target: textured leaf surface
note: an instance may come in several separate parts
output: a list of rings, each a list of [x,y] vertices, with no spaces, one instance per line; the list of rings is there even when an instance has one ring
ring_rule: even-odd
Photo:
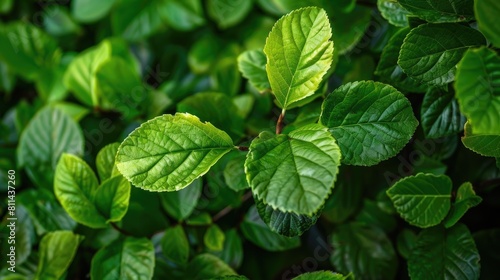
[[[271,88],[267,75],[266,70],[266,62],[267,58],[263,51],[259,50],[249,50],[244,52],[238,56],[238,67],[243,76],[248,79],[251,84],[257,89],[262,92]]]
[[[235,271],[225,263],[221,260],[215,256],[210,254],[205,253],[197,256],[190,262],[186,275],[186,279],[200,280],[214,278],[212,277],[231,275],[237,275]]]
[[[293,11],[276,22],[266,41],[264,49],[267,59],[266,69],[271,87],[279,106],[284,109],[293,103],[314,94],[332,62],[333,56],[333,44],[330,40],[332,33],[328,18],[324,10],[314,7],[310,7]]]
[[[417,241],[408,261],[408,268],[410,277],[416,279],[444,279],[448,280],[475,279],[479,278],[480,267],[479,260],[480,258],[473,239],[469,231],[465,225],[458,224],[449,229],[439,226],[423,230],[419,235]]]
[[[276,135],[266,132],[261,133],[258,138],[253,140],[245,164],[247,179],[256,197],[275,209],[285,212],[292,212],[298,214],[311,215],[319,210],[330,193],[337,175],[340,162],[340,151],[335,141],[325,127],[317,124],[304,126],[286,135]]]
[[[474,2],[474,10],[478,25],[479,30],[483,33],[490,42],[497,47],[500,47],[500,27],[498,23],[498,14],[500,14],[500,2],[493,0],[478,0]]]
[[[202,183],[201,179],[193,181],[188,187],[181,190],[174,192],[165,192],[160,194],[160,200],[162,205],[165,210],[169,214],[176,219],[180,221],[186,219],[193,211],[200,197],[202,190]]]
[[[474,0],[398,0],[399,3],[412,14],[428,22],[454,22],[469,21],[474,19],[474,12],[473,8]]]
[[[164,234],[161,241],[161,246],[163,254],[169,259],[177,263],[182,264],[187,263],[189,255],[189,243],[186,235],[182,225],[177,225],[167,229]]]
[[[399,181],[386,192],[393,202],[396,209],[403,219],[413,225],[423,228],[431,227],[440,223],[446,216],[450,208],[450,204],[452,183],[449,177],[442,175],[437,175],[420,173],[415,176],[407,177]]]
[[[55,232],[50,232],[45,235],[40,242],[39,254],[40,256],[38,267],[35,279],[45,279],[49,280],[54,279],[60,279],[69,267],[76,253],[79,244],[82,238],[80,236],[69,231],[53,231]]]
[[[100,181],[103,181],[115,175],[120,174],[117,169],[115,163],[115,157],[120,144],[118,143],[113,143],[107,145],[101,149],[98,153],[96,157],[96,166]]]
[[[482,200],[482,198],[476,195],[474,190],[472,184],[467,182],[461,185],[458,189],[455,202],[452,205],[450,211],[448,215],[444,221],[444,227],[449,228],[456,224],[460,219],[468,210],[469,208],[477,206]]]
[[[391,242],[383,231],[375,227],[365,225],[357,223],[350,223],[339,226],[335,231],[332,238],[332,244],[334,248],[331,260],[334,266],[342,273],[353,273],[356,279],[372,279],[376,278],[387,279],[393,279],[397,270],[397,259],[396,254]]]
[[[410,102],[398,91],[392,87],[381,83],[369,81],[363,81],[346,84],[338,88],[327,97],[323,104],[320,120],[322,124],[326,126],[337,141],[342,152],[342,163],[357,165],[373,165],[396,155],[408,142],[412,136],[418,124],[414,116]]]
[[[429,23],[420,25],[409,32],[405,39],[400,52],[398,63],[406,74],[420,82],[439,85],[445,84],[453,81],[455,73],[455,67],[469,47],[484,45],[486,42],[482,34],[476,30],[460,24],[449,23],[433,24]]]
[[[311,272],[302,274],[292,279],[295,280],[343,280],[348,279],[348,278],[340,274],[329,271],[314,271],[316,272]]]
[[[93,203],[95,204],[97,209],[101,215],[105,218],[107,222],[116,222],[121,220],[125,215],[128,209],[130,196],[130,184],[123,176],[119,175],[103,181],[96,191]]]
[[[400,27],[404,27],[408,26],[407,16],[409,12],[403,7],[401,5],[398,1],[390,0],[377,0],[377,5],[378,9],[383,17],[390,23],[396,26]]]
[[[151,279],[153,275],[155,257],[153,245],[150,240],[143,238],[126,237],[118,239],[106,247],[99,250],[92,259],[91,266],[91,279],[111,280],[118,279],[134,279],[143,280]]]
[[[215,224],[211,224],[205,233],[204,238],[204,243],[207,248],[212,251],[220,251],[223,249],[225,238],[224,232]]]
[[[481,48],[468,50],[463,57],[458,66],[455,86],[456,96],[459,102],[461,110],[472,126],[472,130],[473,134],[500,134],[500,58],[493,50],[483,47]]]
[[[225,154],[234,148],[231,138],[224,132],[219,130],[209,123],[203,123],[194,115],[177,113],[175,116],[169,115],[160,116],[144,123],[130,134],[121,144],[116,159],[118,170],[130,181],[135,185],[141,188],[152,191],[174,191],[182,189],[199,177],[205,174],[213,164]]]
[[[431,88],[425,95],[421,108],[421,121],[423,130],[426,138],[438,138],[450,135],[456,134],[462,130],[465,123],[465,119],[460,112],[458,103],[454,96],[453,92],[444,90],[439,88]]]

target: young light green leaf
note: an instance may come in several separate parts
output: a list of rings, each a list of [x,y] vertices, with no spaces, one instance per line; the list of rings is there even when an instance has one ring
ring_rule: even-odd
[[[190,263],[185,278],[186,279],[198,280],[209,279],[220,276],[233,275],[238,275],[234,270],[221,260],[212,254],[205,253],[196,256]]]
[[[189,243],[186,235],[182,225],[176,225],[176,226],[168,228],[165,232],[161,240],[161,246],[163,254],[169,259],[177,263],[182,264],[186,264],[188,260],[189,256]]]
[[[314,271],[316,272],[311,272],[302,274],[292,279],[295,280],[343,280],[350,279],[346,276],[344,276],[340,274],[329,271]]]
[[[444,175],[437,175],[420,173],[415,176],[410,176],[402,179],[386,191],[393,202],[396,209],[403,219],[413,225],[423,228],[431,227],[440,223],[445,218],[449,211],[451,202],[450,203],[451,195],[452,183],[450,178]]]
[[[479,279],[480,267],[479,261],[480,259],[474,240],[466,226],[462,224],[458,224],[448,230],[441,226],[431,228],[421,231],[414,247],[408,261],[408,268],[409,274],[412,279],[455,279],[459,280],[474,279]]]
[[[323,103],[320,122],[327,127],[337,141],[342,152],[342,162],[348,164],[370,166],[394,156],[409,142],[419,122],[414,117],[411,105],[404,95],[391,86],[371,81],[362,81],[347,84],[338,88],[327,97]]]
[[[500,27],[498,24],[498,15],[500,12],[500,3],[495,0],[478,0],[474,2],[474,10],[479,30],[481,31],[490,42],[497,47],[500,47]]]
[[[243,76],[248,79],[251,84],[258,90],[262,92],[271,89],[267,75],[266,68],[266,62],[267,58],[263,51],[259,50],[248,50],[238,55],[238,67]]]
[[[456,95],[462,112],[467,118],[472,127],[473,134],[500,134],[500,97],[500,58],[495,51],[484,47],[476,49],[471,49],[467,51],[458,65],[455,85]]]
[[[84,140],[81,130],[76,122],[70,117],[59,110],[49,106],[40,110],[33,118],[26,127],[22,133],[17,151],[18,167],[25,167],[30,178],[39,185],[51,189],[53,185],[54,170],[62,153],[70,153],[78,155],[83,154]]]
[[[340,150],[334,139],[325,127],[318,124],[306,125],[286,135],[275,135],[268,132],[261,133],[258,138],[254,139],[250,146],[250,150],[245,163],[245,170],[249,184],[254,194],[257,198],[275,209],[285,212],[291,212],[301,215],[311,215],[315,213],[321,208],[333,187],[340,163]]]
[[[60,279],[69,267],[76,253],[79,244],[83,237],[68,231],[53,231],[55,232],[50,232],[45,235],[40,242],[39,252],[40,256],[38,267],[35,279],[45,280]]]
[[[96,157],[96,166],[98,175],[101,182],[116,175],[120,174],[117,169],[115,163],[115,157],[119,147],[120,143],[113,143],[107,145],[101,149],[98,153]]]
[[[92,259],[91,266],[91,270],[90,274],[92,279],[112,280],[117,279],[130,279],[147,280],[152,278],[154,269],[155,253],[153,245],[150,240],[143,238],[126,237],[118,239],[109,245],[99,250]]]
[[[103,228],[107,226],[106,219],[101,214],[93,202],[96,196],[96,192],[99,186],[97,179],[93,171],[83,160],[76,156],[69,154],[63,154],[56,168],[54,184],[54,192],[58,200],[69,215],[77,222],[93,228]]]
[[[397,257],[391,242],[383,231],[376,227],[355,223],[350,223],[339,226],[333,234],[332,243],[334,249],[330,260],[340,273],[353,273],[357,279],[372,279],[376,278],[385,279],[394,279],[397,269]]]
[[[300,237],[288,237],[282,236],[270,230],[270,229],[264,222],[260,217],[258,212],[255,206],[252,206],[248,211],[241,226],[241,230],[245,238],[247,239],[256,245],[268,251],[274,252],[277,251],[283,251],[295,248],[300,246]]]
[[[426,138],[438,138],[450,135],[456,134],[462,130],[466,120],[465,119],[460,112],[458,103],[454,96],[454,92],[436,87],[430,88],[424,97],[421,108],[421,121],[423,130]]]
[[[235,25],[242,21],[250,11],[252,9],[253,1],[251,0],[207,0],[207,10],[208,14],[217,24],[222,30]]]
[[[72,17],[76,20],[83,23],[89,23],[94,22],[104,17],[110,10],[116,1],[117,0],[75,0],[71,2],[71,9]]]
[[[215,224],[211,224],[205,233],[203,238],[205,246],[211,251],[222,251],[225,239],[225,235],[223,231]]]
[[[242,153],[237,156],[229,160],[225,168],[223,173],[225,182],[229,188],[230,188],[234,191],[238,191],[243,190],[249,188],[248,182],[246,180],[246,176],[244,166],[245,160],[246,158],[246,154]]]
[[[392,0],[377,0],[377,7],[381,14],[387,21],[393,25],[400,27],[408,27],[408,21],[407,16],[409,13],[399,2]]]
[[[484,156],[495,157],[500,157],[500,135],[496,134],[472,134],[472,127],[468,121],[465,125],[464,133],[464,137],[460,138],[465,147],[479,154]]]
[[[333,57],[333,44],[330,40],[332,33],[327,15],[324,10],[314,7],[309,7],[296,10],[286,15],[276,22],[266,41],[264,52],[267,57],[266,71],[273,93],[276,97],[278,105],[285,110],[292,104],[314,94],[331,64]]]
[[[273,209],[271,206],[267,205],[257,198],[255,197],[255,204],[260,216],[264,222],[268,225],[271,230],[281,235],[289,237],[293,237],[301,235],[313,225],[314,225],[321,214],[321,210],[311,216],[303,215],[299,215],[294,213],[288,212],[284,212],[277,210]]]
[[[412,231],[408,229],[405,228],[398,234],[396,243],[397,249],[399,253],[404,259],[408,259],[415,245],[417,239],[417,235]]]
[[[424,0],[398,0],[399,3],[412,14],[428,22],[432,22],[436,23],[443,22],[456,22],[469,21],[474,19],[474,13],[473,6],[474,0],[464,0],[460,1],[454,0],[436,0],[432,1]]]
[[[121,220],[125,215],[128,209],[130,196],[131,185],[123,176],[119,175],[118,176],[112,177],[103,181],[96,191],[93,202],[99,212],[106,220],[106,222],[116,222]]]
[[[435,24],[429,23],[420,25],[412,29],[406,37],[400,51],[398,63],[406,74],[417,81],[428,84],[443,85],[453,81],[455,74],[455,66],[460,60],[463,54],[471,47],[485,45],[486,42],[483,36],[479,31],[463,25],[454,23],[447,23]]]
[[[179,191],[173,192],[164,192],[159,194],[161,204],[167,213],[179,221],[186,219],[193,211],[200,197],[202,190],[202,183],[201,179],[199,179],[194,181],[187,187]]]
[[[203,10],[202,1],[198,0],[165,0],[165,9],[161,9],[160,12],[162,12],[161,16],[166,23],[173,28],[180,31],[189,31],[194,29],[205,24],[205,20],[203,16]]]
[[[238,269],[241,265],[243,260],[243,246],[241,238],[236,230],[237,229],[231,229],[225,232],[225,239],[222,251],[218,252],[213,252],[213,254],[217,256],[226,263],[234,269]]]
[[[461,185],[458,189],[455,202],[452,205],[450,211],[444,221],[444,227],[449,228],[456,224],[460,219],[468,210],[469,208],[477,206],[482,200],[482,198],[476,195],[474,190],[472,184],[468,182]]]
[[[128,180],[138,187],[151,191],[177,191],[186,187],[197,178],[203,175],[225,154],[234,149],[231,138],[224,132],[216,128],[211,123],[203,123],[195,116],[188,114],[178,113],[174,116],[166,114],[153,119],[143,124],[129,135],[121,144],[116,157],[117,168]]]

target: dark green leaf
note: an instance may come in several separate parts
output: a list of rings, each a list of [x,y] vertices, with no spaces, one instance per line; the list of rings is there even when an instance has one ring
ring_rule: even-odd
[[[398,0],[399,3],[411,13],[428,22],[454,22],[469,21],[474,19],[474,13],[473,6],[474,0],[463,0],[459,1],[455,0],[436,0],[432,1],[424,0]]]
[[[203,240],[204,238],[204,243],[207,248],[212,251],[222,251],[225,240],[225,235],[223,231],[215,224],[211,224],[206,231]]]
[[[222,251],[213,253],[230,266],[235,270],[239,268],[242,264],[243,260],[243,246],[242,241],[239,235],[235,229],[230,230],[225,232],[225,239]]]
[[[224,170],[224,178],[226,185],[234,191],[238,191],[243,190],[249,188],[248,182],[246,180],[246,176],[244,168],[245,158],[246,160],[246,154],[242,153],[237,156],[229,160]]]
[[[408,12],[405,8],[403,8],[399,2],[394,0],[377,0],[377,5],[378,9],[383,17],[390,23],[396,26],[400,27],[404,27],[408,26],[408,22],[407,18]]]
[[[272,87],[270,86],[266,71],[266,56],[263,51],[259,50],[249,50],[244,52],[238,56],[238,67],[244,77],[248,79],[251,84],[258,90],[262,92],[268,90]]]
[[[208,14],[217,24],[222,30],[235,25],[242,21],[250,11],[253,4],[253,0],[207,0],[207,8]]]
[[[235,271],[225,263],[221,260],[215,256],[210,254],[200,254],[193,259],[190,263],[187,271],[186,278],[187,279],[197,280],[208,279],[219,276],[232,275],[237,275]]]
[[[160,30],[163,26],[161,14],[166,13],[167,6],[166,1],[160,0],[153,0],[149,1],[139,0],[120,0],[115,7],[111,15],[111,24],[114,34],[121,36],[126,39],[132,41],[137,41],[145,38]]]
[[[167,229],[164,234],[161,241],[161,246],[163,254],[169,259],[175,262],[180,264],[184,264],[188,262],[189,254],[189,243],[186,235],[182,226],[183,225],[177,225]]]
[[[480,257],[480,261],[481,269],[480,274],[482,279],[495,279],[497,276],[498,267],[498,263],[500,263],[500,256],[498,253],[500,249],[500,229],[496,228],[497,229],[483,230],[474,233],[473,235]]]
[[[205,20],[203,16],[203,12],[202,1],[198,0],[165,0],[165,8],[160,10],[162,18],[173,28],[180,31],[189,31],[194,29],[205,24]]]
[[[497,16],[500,12],[500,3],[495,0],[478,0],[474,2],[474,10],[475,14],[478,24],[479,29],[486,37],[490,42],[498,48],[500,45],[500,28],[497,20]]]
[[[403,258],[408,259],[416,243],[417,239],[417,234],[416,234],[412,231],[408,229],[404,229],[398,234],[397,239],[397,249],[399,253]]]
[[[329,271],[318,271],[314,272],[311,272],[302,274],[292,279],[295,280],[343,280],[348,279],[348,278],[340,274]]]
[[[195,207],[200,197],[202,189],[202,183],[201,179],[199,179],[194,181],[187,187],[179,191],[174,192],[170,192],[160,193],[160,201],[162,205],[165,210],[169,214],[176,219],[180,221],[185,219],[191,214]]]
[[[448,91],[436,87],[429,89],[425,96],[421,108],[421,121],[423,130],[426,138],[438,138],[450,135],[456,134],[462,130],[466,120],[460,113],[458,102],[454,97],[454,92]]]
[[[357,222],[372,226],[378,227],[386,232],[392,232],[396,227],[396,219],[391,215],[385,212],[378,206],[376,202],[366,199],[365,198],[363,207],[354,220]]]
[[[448,215],[444,221],[444,227],[449,228],[456,224],[460,219],[468,210],[469,208],[477,206],[482,200],[481,197],[477,196],[474,191],[472,184],[468,182],[462,184],[459,188],[457,192],[455,201],[452,205],[450,211]]]

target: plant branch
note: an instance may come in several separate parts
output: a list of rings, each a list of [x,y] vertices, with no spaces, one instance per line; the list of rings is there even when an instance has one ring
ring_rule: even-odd
[[[241,151],[249,151],[249,147],[243,146],[237,146],[237,149]]]
[[[116,223],[112,222],[110,223],[113,228],[119,232],[125,235],[130,236],[132,235],[127,231],[119,227]]]
[[[281,134],[284,124],[283,121],[285,114],[285,110],[283,109],[277,121],[276,128],[276,134]]]
[[[226,215],[234,209],[232,206],[227,206],[215,215],[213,216],[212,221],[215,222]],[[252,193],[253,192],[249,191],[248,192],[244,194],[241,200],[242,200],[242,203],[249,199],[252,195]]]

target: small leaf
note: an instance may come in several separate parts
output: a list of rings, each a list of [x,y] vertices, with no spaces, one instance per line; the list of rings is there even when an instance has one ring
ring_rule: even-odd
[[[268,90],[272,87],[270,86],[266,71],[266,62],[267,58],[263,51],[259,50],[248,50],[238,55],[238,66],[239,70],[246,79],[258,90],[262,92]]]
[[[84,238],[69,231],[55,231],[45,234],[40,242],[39,249],[40,258],[35,279],[55,279],[53,280],[60,279],[64,274],[70,265],[76,253],[79,243]]]
[[[106,220],[106,222],[116,222],[121,220],[125,215],[128,209],[130,196],[131,185],[123,176],[119,175],[118,176],[112,177],[103,181],[96,191],[93,203],[94,203],[99,212]]]
[[[208,14],[217,24],[221,29],[225,29],[229,27],[233,26],[241,22],[251,10],[253,4],[253,0],[207,0],[207,10]]]
[[[500,104],[500,58],[495,51],[484,47],[476,49],[471,49],[467,51],[458,65],[455,85],[456,95],[462,112],[467,118],[472,127],[472,134],[500,134]]]
[[[177,263],[181,264],[185,264],[188,262],[189,254],[189,243],[186,235],[182,225],[177,225],[167,229],[164,234],[161,240],[161,246],[163,254],[169,259]]]
[[[372,279],[376,278],[385,279],[394,279],[397,269],[397,257],[391,242],[383,231],[375,227],[365,225],[357,223],[348,223],[337,227],[333,235],[332,244],[334,248],[331,260],[334,266],[342,273],[353,273],[357,279]]]
[[[111,26],[114,34],[121,36],[127,40],[132,41],[137,41],[146,38],[161,29],[163,25],[161,14],[166,13],[163,10],[167,9],[166,1],[160,0],[145,1],[141,0],[121,0],[115,5],[111,14]]]
[[[225,154],[234,148],[232,141],[226,133],[219,130],[209,123],[203,123],[194,115],[177,113],[175,116],[167,115],[160,116],[144,123],[127,137],[120,146],[116,159],[118,170],[132,183],[138,187],[151,191],[176,191],[184,188],[197,178],[203,175]]]
[[[293,131],[288,135],[274,135],[265,131],[252,141],[245,165],[245,170],[247,174],[247,180],[257,198],[275,209],[285,212],[292,212],[298,214],[311,215],[319,210],[330,193],[336,177],[340,163],[340,151],[334,139],[323,126],[315,124],[305,126]]]
[[[210,225],[205,233],[204,238],[204,243],[207,248],[212,251],[221,251],[223,248],[225,237],[224,232],[215,224],[211,224],[213,225]]]
[[[198,0],[165,0],[165,8],[160,10],[162,17],[168,25],[177,30],[182,31],[189,31],[201,26],[205,25],[205,20],[203,16],[203,10],[202,1]]]
[[[237,156],[229,160],[224,170],[224,178],[226,185],[234,191],[244,190],[249,188],[248,182],[246,180],[246,176],[244,166],[245,161],[246,157],[246,154],[242,153]]]
[[[460,60],[463,54],[471,47],[485,45],[486,41],[480,32],[469,27],[453,23],[445,23],[435,24],[430,23],[421,25],[412,29],[406,37],[402,46],[398,60],[398,63],[407,75],[422,83],[442,85],[453,81],[455,74],[456,65]]]
[[[465,147],[481,155],[491,157],[500,157],[500,135],[493,135],[485,134],[473,135],[471,132],[472,129],[468,122],[465,125],[465,133],[461,140]]]
[[[497,16],[500,12],[500,3],[495,0],[478,0],[474,2],[474,10],[479,30],[481,31],[490,42],[497,47],[500,47],[500,28],[497,20]]]
[[[414,247],[417,240],[417,235],[412,231],[408,229],[404,229],[398,234],[396,243],[397,245],[397,249],[399,253],[403,258],[408,259]]]
[[[295,280],[344,280],[349,278],[340,274],[329,271],[314,271],[316,272],[311,272],[302,274],[292,279]]]
[[[254,205],[248,211],[241,226],[242,232],[246,239],[247,239],[256,245],[268,251],[274,252],[279,251],[283,251],[295,248],[300,246],[300,239],[297,237],[288,237],[282,236],[270,230],[269,228],[260,217]]]
[[[479,262],[480,258],[473,239],[469,231],[465,225],[458,224],[448,230],[441,226],[431,228],[421,231],[414,247],[408,261],[408,268],[409,274],[412,279],[451,279],[455,280],[468,279],[478,279],[480,270]]]
[[[99,250],[92,259],[90,275],[92,279],[112,280],[117,279],[134,279],[143,280],[151,279],[153,275],[155,257],[153,245],[150,240],[143,238],[126,237],[118,239],[109,245]]]
[[[360,5],[355,5],[354,1],[346,0],[348,7],[338,7],[338,1],[324,1],[327,3],[332,3],[333,7],[329,11],[331,10],[332,24],[332,41],[335,42],[335,51],[342,55],[354,50],[365,34],[365,33],[370,25],[371,20],[372,8],[367,7]]]
[[[115,163],[115,158],[118,148],[120,144],[118,143],[113,143],[107,145],[101,149],[98,153],[96,157],[96,166],[100,181],[103,181],[107,179],[112,177],[112,176],[120,174],[117,169]]]
[[[426,138],[438,138],[450,135],[456,134],[462,130],[466,120],[460,113],[458,102],[454,97],[454,93],[452,91],[448,91],[435,87],[430,89],[429,89],[424,98],[421,108],[421,121],[423,130]]]
[[[398,2],[393,0],[377,0],[377,7],[381,14],[387,21],[393,25],[400,27],[408,27],[408,21],[407,16],[409,12]]]
[[[377,227],[383,230],[388,233],[392,231],[396,228],[396,219],[391,215],[383,211],[377,204],[378,203],[365,198],[363,207],[356,217],[355,217],[354,221],[364,224]]]
[[[450,208],[450,204],[452,184],[451,179],[444,175],[437,175],[420,173],[415,176],[410,176],[402,179],[386,191],[393,202],[396,209],[403,219],[413,225],[423,228],[431,227],[440,223],[446,216]]]
[[[76,0],[71,2],[71,7],[72,17],[76,20],[83,23],[89,23],[94,22],[104,17],[110,10],[114,4],[116,0],[103,0],[105,1],[97,0]]]
[[[455,202],[452,205],[450,211],[448,215],[444,221],[444,227],[449,228],[456,224],[460,219],[468,210],[469,208],[477,206],[482,200],[482,198],[476,195],[473,188],[472,184],[468,182],[461,185],[458,189]]]
[[[370,166],[394,156],[409,142],[419,122],[414,117],[410,102],[399,91],[388,85],[371,81],[363,81],[346,84],[333,91],[325,100],[322,107],[320,122],[327,127],[337,141],[342,152],[342,162],[348,164]]]
[[[474,13],[473,6],[474,0],[464,0],[460,1],[452,0],[437,0],[433,1],[421,0],[398,0],[399,3],[412,14],[428,22],[454,22],[469,21],[474,19]]]
[[[196,256],[190,263],[187,271],[185,279],[196,280],[208,279],[219,276],[234,275],[238,275],[234,270],[221,260],[215,256],[210,254],[205,253]]]
[[[222,251],[213,253],[230,266],[235,270],[239,268],[242,264],[243,260],[243,246],[241,238],[238,233],[235,229],[231,229],[225,232],[225,239]]]
[[[200,197],[202,190],[202,183],[201,179],[199,179],[194,181],[187,187],[179,191],[173,192],[168,192],[160,193],[160,201],[163,207],[167,213],[179,221],[186,219],[193,212]]]
[[[276,22],[266,41],[264,52],[267,57],[266,70],[273,93],[276,97],[278,105],[285,110],[294,103],[314,94],[331,64],[333,57],[333,44],[330,40],[332,33],[328,18],[324,10],[314,7],[309,7],[293,11]]]

